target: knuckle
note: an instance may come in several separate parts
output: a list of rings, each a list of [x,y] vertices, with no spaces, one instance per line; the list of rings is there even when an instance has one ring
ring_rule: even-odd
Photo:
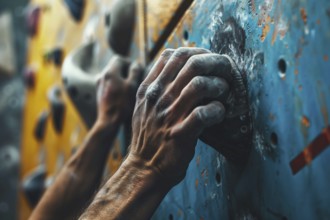
[[[168,48],[166,49],[162,52],[160,56],[166,58],[170,57],[174,52],[176,50]]]
[[[110,62],[110,63],[115,64],[121,63],[122,62],[122,58],[120,56],[116,55],[114,55]]]
[[[183,58],[189,56],[190,52],[189,48],[183,47],[179,47],[181,48],[176,49],[174,53],[173,54],[174,57],[177,58]]]
[[[148,84],[144,83],[142,83],[139,87],[136,94],[136,99],[141,99],[145,97],[145,94],[148,88]]]
[[[204,59],[203,59],[199,56],[197,55],[192,56],[188,61],[187,64],[190,70],[195,71],[201,71],[203,69]]]
[[[156,105],[157,110],[161,110],[166,108],[171,105],[171,104],[173,101],[173,97],[171,95],[167,94],[166,94],[162,96],[159,100]]]
[[[159,83],[155,82],[154,82],[147,88],[145,96],[148,101],[152,102],[156,102],[156,101],[158,98],[161,92],[161,85]]]
[[[197,76],[193,78],[191,82],[191,88],[196,91],[204,90],[207,86],[206,85],[206,81],[204,77],[200,76]]]
[[[130,68],[130,71],[134,73],[138,73],[142,71],[143,70],[142,66],[138,63],[133,63]]]

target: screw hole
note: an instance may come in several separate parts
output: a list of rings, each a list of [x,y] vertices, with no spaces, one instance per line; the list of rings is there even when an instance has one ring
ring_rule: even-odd
[[[184,30],[183,36],[186,41],[189,39],[189,34],[187,30]]]
[[[173,220],[174,218],[172,214],[169,215],[169,220]]]
[[[271,133],[270,139],[272,144],[276,146],[278,145],[278,138],[277,134],[273,132],[274,133]]]
[[[279,72],[281,77],[284,77],[286,73],[287,68],[287,64],[286,62],[282,57],[278,62],[278,66]]]
[[[221,182],[221,176],[219,172],[216,172],[216,176],[215,176],[217,184],[220,184]]]
[[[243,125],[243,127],[242,125],[240,129],[242,134],[243,132],[244,134],[248,132],[248,127],[246,125]]]

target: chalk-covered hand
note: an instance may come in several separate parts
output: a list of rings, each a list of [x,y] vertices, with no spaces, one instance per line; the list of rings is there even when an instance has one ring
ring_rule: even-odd
[[[225,79],[230,72],[231,66],[229,60],[224,56],[212,53],[206,49],[196,48],[180,48],[176,50],[168,49],[163,52],[146,79],[142,83],[138,89],[135,109],[133,115],[133,119],[132,123],[133,133],[131,148],[125,164],[139,164],[140,169],[150,169],[157,174],[162,182],[167,182],[170,187],[174,186],[184,178],[189,163],[193,157],[197,140],[204,129],[222,121],[225,115],[225,110],[223,105],[219,100],[223,97],[228,95],[229,86]]]
[[[131,63],[128,59],[117,56],[114,56],[110,61],[108,65],[104,70],[101,75],[98,81],[97,96],[98,113],[97,122],[99,124],[116,124],[121,123],[131,118],[134,107],[135,101],[135,95],[141,79],[143,70],[139,64],[135,63],[131,64]]]

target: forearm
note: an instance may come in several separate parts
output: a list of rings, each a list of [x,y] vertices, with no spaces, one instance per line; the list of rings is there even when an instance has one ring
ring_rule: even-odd
[[[91,129],[82,145],[78,150],[69,160],[61,170],[54,183],[45,193],[32,215],[30,219],[71,219],[80,215],[81,211],[88,203],[96,191],[100,184],[105,164],[107,159],[108,153],[117,132],[118,126],[115,124],[110,124],[106,127],[98,123]]]
[[[157,171],[150,167],[140,161],[132,161],[129,156],[115,174],[104,186],[97,195],[92,203],[85,213],[79,218],[84,220],[89,219],[149,219],[171,187],[166,181],[163,181]]]

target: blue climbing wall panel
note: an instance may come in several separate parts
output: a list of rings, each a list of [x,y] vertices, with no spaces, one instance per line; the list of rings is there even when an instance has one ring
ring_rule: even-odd
[[[167,42],[165,47],[192,46],[204,47],[219,53],[227,52],[233,58],[247,77],[254,130],[253,139],[253,147],[246,165],[242,167],[235,166],[227,161],[224,157],[201,141],[197,143],[195,156],[190,165],[185,179],[170,191],[154,215],[153,219],[326,219],[330,219],[330,167],[328,162],[330,158],[329,144],[330,140],[330,97],[330,1],[326,0],[313,1],[309,0],[196,0],[189,9]],[[245,33],[241,36],[234,36],[224,41],[226,31],[232,32],[231,28],[242,28]],[[237,41],[240,41],[241,48],[237,48]]]

